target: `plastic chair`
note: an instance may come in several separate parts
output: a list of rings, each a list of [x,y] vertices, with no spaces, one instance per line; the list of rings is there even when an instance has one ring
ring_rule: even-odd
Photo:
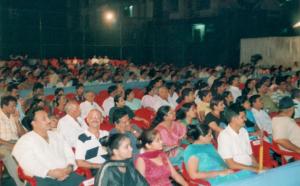
[[[4,161],[0,160],[0,183],[1,183],[2,178],[5,167],[3,162]]]
[[[136,98],[138,99],[142,99],[144,95],[144,91],[143,90],[138,88],[134,88],[133,90],[135,97]]]
[[[286,156],[290,156],[294,158],[296,160],[300,160],[300,155],[299,153],[291,152],[280,149],[279,144],[277,143],[273,140],[272,142],[271,149],[275,152],[281,156],[281,161],[282,165],[284,165],[288,163],[286,159]]]
[[[273,168],[278,166],[277,160],[276,162],[272,157],[270,153],[271,148],[271,144],[265,141],[263,141],[263,165],[264,167]],[[259,158],[259,150],[261,145],[261,141],[259,140],[254,140],[256,141],[251,141],[251,145],[253,153],[253,155],[256,159],[258,162]]]
[[[95,97],[95,101],[99,106],[103,106],[102,105],[104,101],[104,100],[110,96],[107,90],[103,90],[99,92]]]
[[[76,96],[75,95],[74,93],[67,93],[65,97],[69,100],[74,100]]]
[[[184,178],[189,184],[189,186],[196,186],[201,185],[206,186],[210,186],[211,184],[207,181],[203,179],[192,179],[189,175],[187,171],[184,163],[182,163],[182,174]]]
[[[53,95],[47,95],[45,98],[46,101],[50,101],[50,102],[54,100],[55,98],[55,96]]]
[[[135,111],[135,116],[136,116],[146,119],[150,124],[154,118],[156,114],[155,111],[151,110],[153,109],[147,108],[141,108]]]

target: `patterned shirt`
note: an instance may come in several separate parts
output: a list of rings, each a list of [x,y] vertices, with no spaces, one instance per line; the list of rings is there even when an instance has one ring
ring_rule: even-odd
[[[17,128],[14,118],[11,116],[8,118],[3,112],[1,108],[0,110],[0,139],[7,141],[16,140],[18,139],[18,135]]]

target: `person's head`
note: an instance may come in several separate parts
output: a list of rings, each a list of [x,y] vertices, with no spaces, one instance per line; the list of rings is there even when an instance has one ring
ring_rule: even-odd
[[[85,100],[91,103],[94,102],[95,97],[95,93],[92,91],[87,91],[85,94]]]
[[[87,122],[87,123],[90,128],[99,129],[100,124],[104,121],[103,120],[102,114],[99,110],[95,109],[91,109],[93,110],[90,110],[86,118]]]
[[[148,95],[146,94],[153,96],[155,94],[154,87],[153,85],[149,84],[146,88],[145,95]]]
[[[256,84],[256,80],[254,79],[248,79],[245,84],[245,88],[250,89],[250,90],[254,89]]]
[[[176,114],[174,110],[169,106],[161,106],[158,110],[154,119],[152,123],[152,128],[154,128],[160,123],[164,121],[174,121],[176,118]]]
[[[187,128],[187,137],[193,141],[199,140],[204,143],[210,143],[212,139],[212,132],[210,128],[206,125],[202,124],[194,124],[192,125],[188,125]]]
[[[133,89],[127,89],[125,92],[125,100],[126,100],[130,101],[134,99],[135,95]]]
[[[183,104],[181,108],[176,112],[176,118],[177,120],[181,120],[187,118],[196,118],[197,115],[196,106],[194,103],[187,103]]]
[[[58,118],[57,120],[56,116],[53,115],[49,117],[50,121],[50,125],[52,129],[53,129],[57,128],[58,122]]]
[[[251,107],[255,108],[255,109],[259,110],[263,108],[263,103],[260,95],[254,95],[250,97],[249,100]]]
[[[69,101],[65,106],[65,112],[72,117],[75,118],[79,117],[81,114],[80,107],[78,103],[77,102],[72,100],[73,101]]]
[[[160,134],[157,130],[153,129],[148,129],[143,131],[139,139],[139,142],[138,146],[147,150],[162,150],[163,148],[163,142],[161,138]]]
[[[104,146],[108,146],[107,147],[108,154],[112,160],[124,160],[128,159],[132,157],[132,147],[130,141],[130,140],[125,134],[117,133],[118,134],[114,134],[110,135],[107,141]]]
[[[38,107],[34,109],[33,109],[29,115],[29,121],[31,124],[33,128],[33,130],[39,133],[40,132],[45,132],[51,129],[51,122],[48,116],[48,113],[41,108],[42,107]]]
[[[228,124],[235,128],[239,129],[243,127],[244,127],[246,119],[245,109],[243,107],[239,106],[235,107],[231,107],[231,108],[226,110],[224,114],[226,121],[227,119]]]
[[[293,99],[297,99],[300,100],[300,89],[293,89],[291,92],[291,96]]]
[[[224,92],[226,88],[226,85],[224,81],[216,80],[215,80],[211,88],[211,91],[213,95],[222,95]]]
[[[114,96],[114,102],[117,107],[121,108],[125,106],[125,101],[123,96],[118,94]]]
[[[79,96],[83,96],[84,92],[84,88],[83,84],[79,83],[77,84],[76,84],[75,88],[76,90],[76,94]]]
[[[199,91],[198,94],[199,98],[204,102],[206,103],[210,103],[211,99],[212,99],[212,95],[210,90],[201,90],[203,91]]]
[[[224,103],[227,105],[225,106],[229,106],[232,102],[233,104],[234,98],[231,92],[229,91],[225,91],[223,94],[223,97]]]
[[[284,97],[279,101],[279,105],[278,107],[281,113],[282,113],[286,116],[292,117],[294,113],[294,109],[295,105],[296,105],[291,97],[287,96],[285,97]]]
[[[241,106],[247,110],[250,110],[251,109],[251,105],[249,101],[246,96],[239,96],[236,100],[236,104],[240,105]]]
[[[6,114],[14,114],[16,112],[16,108],[17,100],[15,97],[8,95],[10,96],[3,96],[1,99],[1,107],[2,111]]]
[[[19,95],[18,90],[19,90],[17,85],[15,84],[10,84],[9,86],[8,84],[7,91],[9,94],[9,95],[14,96],[14,97],[19,98]]]
[[[223,99],[220,97],[216,97],[212,99],[210,103],[210,107],[213,111],[217,111],[220,112],[224,111],[224,107],[225,107]]]
[[[110,85],[112,86],[108,87],[108,92],[110,95],[110,96],[114,97],[117,93],[117,86],[115,85]]]
[[[266,83],[260,82],[256,84],[256,88],[259,94],[264,95],[268,93],[269,88]]]
[[[158,93],[159,97],[160,97],[165,100],[167,100],[169,95],[168,90],[165,86],[163,86],[158,89]]]
[[[32,88],[33,94],[34,95],[44,95],[44,85],[38,82],[39,83],[35,83],[33,86],[33,90]]]
[[[128,114],[126,110],[127,109],[121,108],[116,108],[112,115],[112,121],[116,128],[122,132],[128,131],[132,130],[131,129],[130,119]]]
[[[279,89],[282,91],[286,91],[287,89],[287,83],[285,78],[283,77],[277,77],[276,80],[276,84],[277,84]]]
[[[230,76],[228,80],[228,84],[232,86],[238,87],[240,82],[239,79],[239,77],[234,75],[232,76]]]
[[[183,101],[186,103],[190,103],[194,102],[195,98],[193,89],[189,88],[185,88],[181,91],[181,95],[178,99],[177,102],[180,103]]]
[[[54,94],[56,96],[60,95],[64,95],[64,89],[62,88],[56,88]]]
[[[154,79],[150,82],[155,88],[158,88],[162,86],[163,85],[163,81],[161,77],[158,77]]]
[[[55,98],[55,102],[56,106],[63,105],[65,105],[67,103],[67,99],[66,99],[65,95],[59,95]]]

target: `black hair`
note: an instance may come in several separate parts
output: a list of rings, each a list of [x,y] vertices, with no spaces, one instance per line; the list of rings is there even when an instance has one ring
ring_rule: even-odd
[[[300,89],[296,89],[296,88],[291,91],[291,96],[293,99],[298,98],[300,97]]]
[[[18,87],[17,84],[11,83],[13,84],[9,84],[7,88],[8,93],[9,92],[12,92],[13,89],[17,89],[18,91]]]
[[[276,77],[275,83],[278,85],[279,85],[283,82],[286,82],[286,78],[281,76],[277,76],[279,77]]]
[[[186,112],[190,110],[189,109],[193,106],[195,106],[195,104],[193,103],[186,103],[182,105],[180,109],[176,112],[176,120],[181,120],[185,118],[186,116]]]
[[[115,91],[117,90],[117,86],[116,85],[112,85],[108,87],[108,93],[110,94]]]
[[[210,108],[213,110],[215,109],[213,108],[219,104],[219,103],[223,101],[222,97],[215,97],[211,100],[210,104]]]
[[[64,93],[64,89],[62,88],[56,88],[54,93],[56,97],[58,95],[60,91],[63,91]]]
[[[151,127],[151,128],[155,128],[157,125],[163,121],[164,121],[164,117],[167,115],[171,108],[170,106],[161,106],[158,110],[155,117],[152,122]]]
[[[120,98],[124,97],[123,96],[119,94],[118,94],[114,96],[114,101],[115,105],[119,102]]]
[[[200,123],[197,124],[187,125],[187,134],[186,132],[187,137],[193,140],[194,141],[198,139],[199,139],[200,136],[203,136],[204,137],[209,133],[210,129],[208,126],[209,125],[199,124]]]
[[[7,95],[9,96],[3,96],[1,99],[1,107],[2,109],[4,105],[7,106],[8,106],[10,102],[14,102],[17,103],[17,99],[13,96]]]
[[[247,95],[249,94],[250,90],[250,88],[248,87],[251,82],[255,80],[256,79],[249,78],[251,79],[249,79],[246,81],[244,89],[242,91],[242,95],[248,96]]]
[[[224,86],[222,85],[226,83],[225,82],[220,80],[215,80],[212,85],[211,87],[211,91],[214,98],[215,97],[219,94],[218,93],[217,89],[222,86]]]
[[[190,92],[194,91],[190,88],[185,88],[181,91],[181,95],[177,100],[176,99],[177,103],[181,103],[184,99],[184,98],[190,94]]]
[[[156,135],[160,133],[157,130],[153,129],[147,129],[145,130],[144,130],[139,138],[139,140],[137,144],[137,147],[140,148],[145,148],[146,144],[151,144],[153,141]]]
[[[81,83],[77,83],[75,86],[76,91],[77,90],[82,87],[83,87],[85,86]]]
[[[198,92],[198,96],[202,101],[203,99],[203,98],[207,96],[210,92],[210,90],[201,90],[199,91]]]
[[[253,105],[256,101],[256,100],[262,96],[259,95],[254,95],[250,97],[249,100],[251,106],[253,106]]]
[[[235,103],[239,105],[243,105],[246,101],[249,101],[246,95],[241,96],[237,97],[236,102]]]
[[[235,78],[238,78],[238,76],[234,75],[232,76],[230,76],[228,80],[228,84],[231,85],[232,85],[233,82]]]
[[[121,118],[127,115],[128,115],[128,114],[125,108],[116,108],[112,115],[112,120],[113,124],[117,124],[119,123]]]
[[[130,89],[126,89],[125,94],[125,98],[123,99],[127,100],[128,95],[134,90],[132,89],[128,88]]]
[[[26,127],[27,130],[30,131],[33,129],[32,122],[35,118],[36,113],[40,111],[44,111],[45,110],[41,107],[34,107],[36,108],[31,108],[23,119],[22,122],[21,122],[24,127]]]
[[[154,86],[153,85],[149,83],[149,84],[146,88],[145,94],[148,94],[152,89],[153,91]]]
[[[41,83],[38,82],[34,84],[33,87],[32,91],[34,92],[39,89],[43,89],[44,87],[45,86]]]
[[[229,110],[229,108],[224,111],[224,116],[227,122],[230,123],[234,117],[239,116],[239,112],[236,111],[238,110],[233,108],[235,107],[231,107]],[[237,108],[239,107],[238,105]]]
[[[117,134],[113,134],[106,138],[103,138],[101,142],[102,145],[107,147],[107,151],[109,156],[111,157],[113,155],[113,151],[114,149],[118,149],[119,148],[121,143],[119,143],[125,139],[129,139],[125,134],[119,133],[115,133]]]

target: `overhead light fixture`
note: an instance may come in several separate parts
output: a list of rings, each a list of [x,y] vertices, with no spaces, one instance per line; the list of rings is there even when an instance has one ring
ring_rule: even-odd
[[[292,26],[294,27],[292,28],[299,28],[300,26],[300,21],[298,22]]]

